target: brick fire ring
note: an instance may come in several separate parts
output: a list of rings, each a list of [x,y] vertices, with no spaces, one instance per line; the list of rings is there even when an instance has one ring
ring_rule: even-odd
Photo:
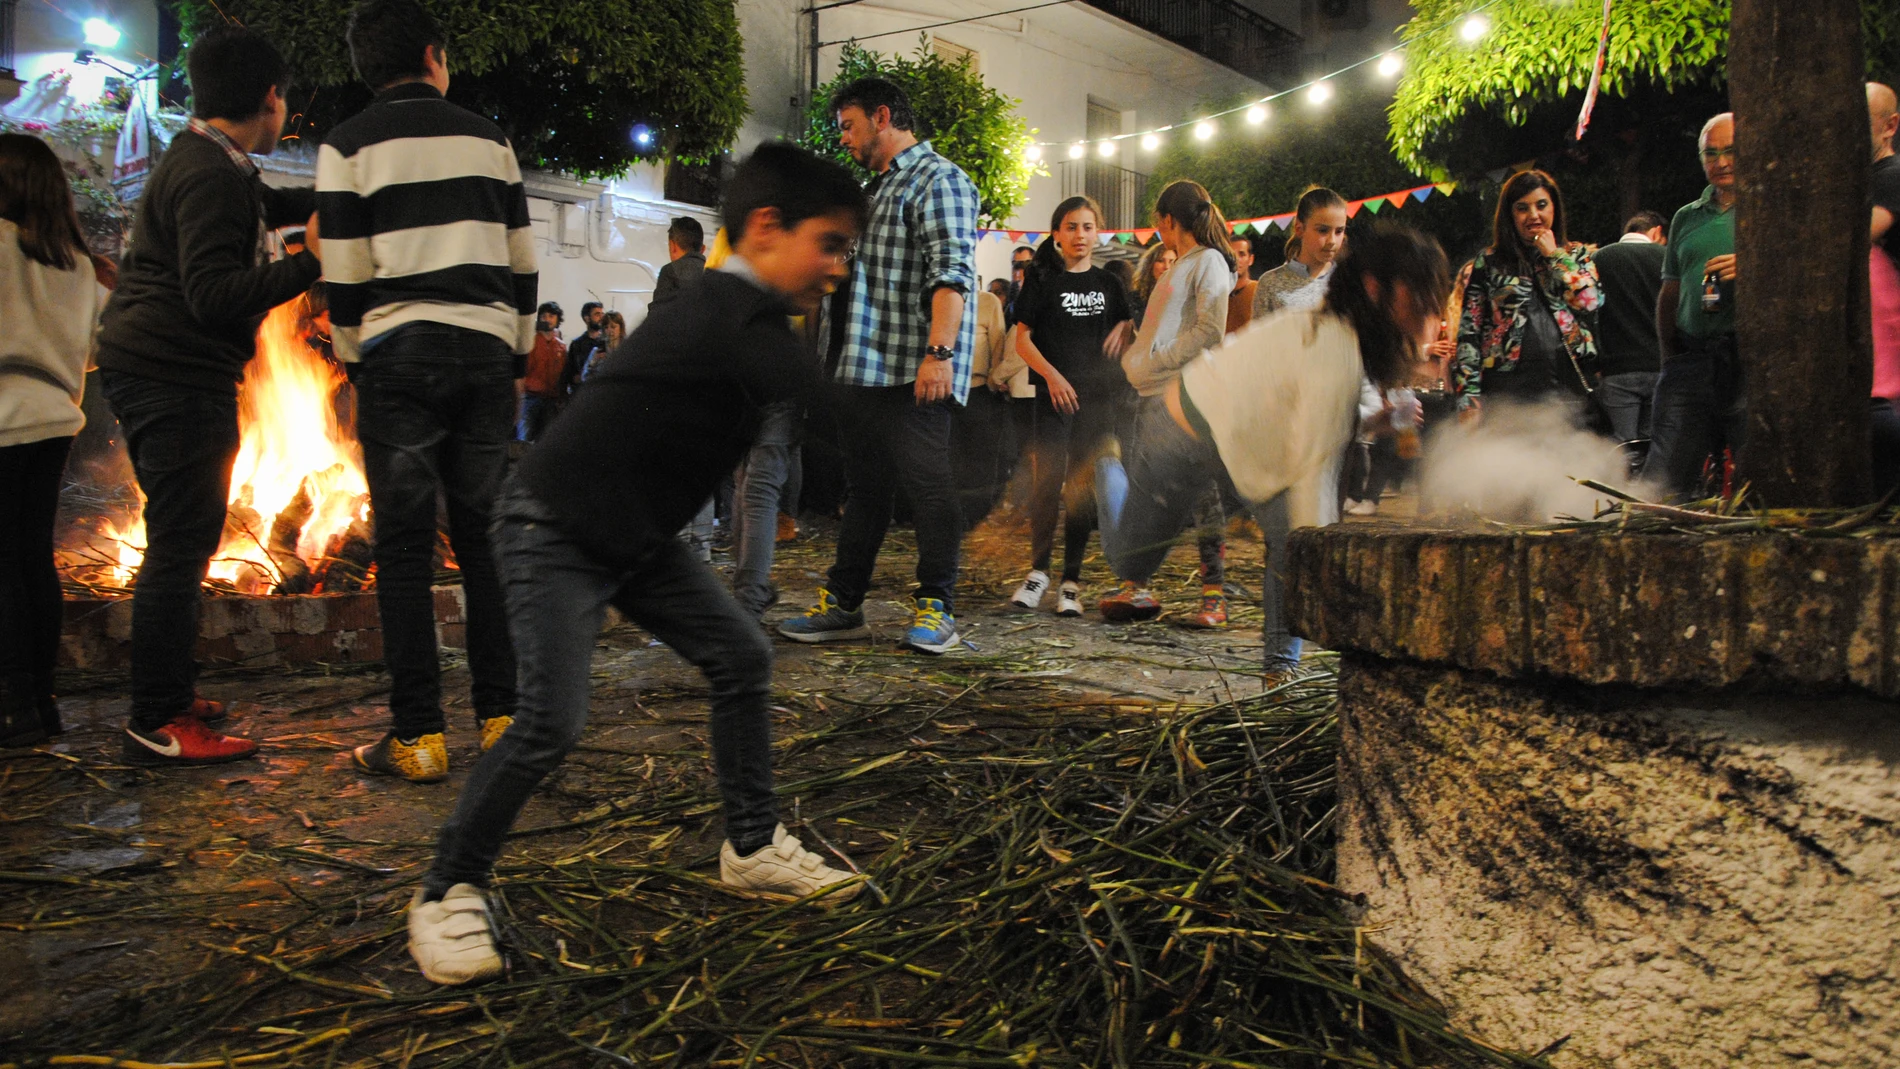
[[[383,640],[375,592],[304,595],[208,595],[203,599],[196,654],[202,665],[269,667],[324,663],[358,663],[382,660]],[[89,670],[116,670],[130,666],[132,599],[128,596],[104,598],[66,598],[59,658],[60,667]],[[458,649],[466,645],[466,621],[462,586],[440,586],[433,589],[438,642]]]

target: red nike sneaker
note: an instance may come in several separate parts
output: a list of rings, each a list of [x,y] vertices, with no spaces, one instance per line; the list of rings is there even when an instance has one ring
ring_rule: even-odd
[[[207,725],[220,724],[230,717],[225,703],[196,696],[186,713]]]
[[[122,745],[122,758],[129,764],[153,767],[201,765],[229,762],[253,755],[257,750],[257,743],[253,740],[224,735],[207,727],[200,719],[185,713],[158,729],[148,731],[128,726]]]

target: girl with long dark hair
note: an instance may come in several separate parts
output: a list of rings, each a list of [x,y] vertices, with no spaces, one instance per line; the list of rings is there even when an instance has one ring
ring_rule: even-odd
[[[1037,392],[1031,423],[1031,572],[1009,600],[1020,608],[1035,609],[1048,588],[1058,508],[1067,500],[1062,580],[1057,615],[1081,616],[1080,570],[1089,534],[1095,525],[1093,499],[1086,486],[1089,460],[1113,430],[1115,415],[1127,388],[1116,363],[1128,338],[1123,328],[1132,318],[1120,282],[1092,262],[1101,214],[1098,204],[1086,196],[1071,196],[1056,207],[1048,236],[1036,252],[1017,303],[1017,351],[1030,368]],[[1082,477],[1070,494],[1062,493],[1072,470]]]
[[[1567,241],[1562,196],[1554,179],[1540,170],[1527,170],[1511,176],[1502,187],[1496,211],[1492,244],[1475,259],[1465,295],[1452,371],[1452,389],[1464,418],[1475,418],[1485,399],[1506,398],[1528,402],[1565,398],[1580,401],[1592,392],[1596,347],[1593,333],[1600,296],[1597,272],[1586,245]]]
[[[1143,322],[1148,303],[1158,282],[1172,266],[1177,257],[1174,251],[1165,244],[1158,242],[1141,255],[1136,266],[1132,288],[1134,321],[1137,327]]]
[[[1435,336],[1451,281],[1446,259],[1435,241],[1408,228],[1376,226],[1355,238],[1330,279],[1322,306],[1308,313],[1288,312],[1259,321],[1192,361],[1158,394],[1163,419],[1144,421],[1119,458],[1103,458],[1096,467],[1096,490],[1104,551],[1119,575],[1144,579],[1152,575],[1191,520],[1209,480],[1225,476],[1251,508],[1266,538],[1267,568],[1263,591],[1266,668],[1270,676],[1297,668],[1301,643],[1289,634],[1284,616],[1285,546],[1291,526],[1336,523],[1339,464],[1359,422],[1362,387],[1368,379],[1379,390],[1405,384]]]
[[[62,615],[60,583],[53,558],[53,529],[61,476],[74,437],[85,423],[81,402],[101,296],[63,168],[52,150],[37,138],[18,134],[0,134],[0,322],[6,325],[0,343],[0,501],[7,504],[0,520],[0,746],[30,745],[64,730],[52,686]]]
[[[1300,198],[1285,247],[1286,262],[1260,276],[1254,297],[1253,318],[1264,318],[1284,308],[1310,310],[1323,303],[1328,278],[1345,243],[1347,223],[1347,203],[1336,191],[1315,185],[1305,191]]]
[[[1176,253],[1176,262],[1155,285],[1138,334],[1121,360],[1127,379],[1141,397],[1136,413],[1134,435],[1140,437],[1143,425],[1168,419],[1161,400],[1187,363],[1221,342],[1224,335],[1229,297],[1233,289],[1235,260],[1228,242],[1229,225],[1204,188],[1194,181],[1180,180],[1167,185],[1156,201],[1153,221],[1162,245]],[[1202,608],[1185,622],[1193,626],[1218,627],[1225,624],[1223,515],[1217,485],[1209,483],[1202,496],[1202,536],[1200,540]],[[1149,620],[1160,613],[1160,603],[1146,586],[1153,573],[1133,576],[1118,572],[1119,589],[1099,602],[1104,619],[1115,621]]]

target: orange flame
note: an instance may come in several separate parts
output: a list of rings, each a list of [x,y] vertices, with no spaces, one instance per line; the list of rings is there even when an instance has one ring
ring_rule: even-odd
[[[296,539],[296,555],[307,565],[317,565],[329,540],[367,512],[367,487],[354,435],[338,421],[332,399],[344,379],[336,368],[316,355],[305,342],[306,327],[300,298],[273,309],[259,328],[255,358],[248,364],[239,392],[240,449],[232,471],[225,535],[208,573],[250,592],[268,590],[281,580],[285,568],[267,550],[278,515],[304,490],[311,510]],[[129,584],[142,558],[146,539],[142,515],[121,527],[109,521],[100,526],[118,565],[107,570],[120,585]]]

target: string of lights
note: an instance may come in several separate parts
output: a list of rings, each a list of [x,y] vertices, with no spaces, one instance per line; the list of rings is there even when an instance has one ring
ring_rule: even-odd
[[[1394,46],[1306,82],[1201,117],[1134,132],[1068,141],[1033,141],[1022,149],[1024,157],[1032,162],[1042,160],[1046,150],[1067,147],[1068,159],[1082,159],[1092,147],[1101,158],[1116,156],[1123,142],[1137,142],[1144,151],[1158,151],[1167,133],[1185,129],[1198,141],[1209,141],[1219,133],[1217,120],[1240,113],[1250,126],[1262,126],[1271,116],[1271,104],[1289,96],[1304,92],[1309,102],[1319,106],[1332,98],[1334,80],[1368,64],[1375,64],[1378,75],[1389,79],[1400,73],[1404,66],[1403,48]],[[1456,21],[1460,38],[1470,45],[1482,39],[1490,31],[1490,21],[1485,12],[1503,0],[1487,0]]]

